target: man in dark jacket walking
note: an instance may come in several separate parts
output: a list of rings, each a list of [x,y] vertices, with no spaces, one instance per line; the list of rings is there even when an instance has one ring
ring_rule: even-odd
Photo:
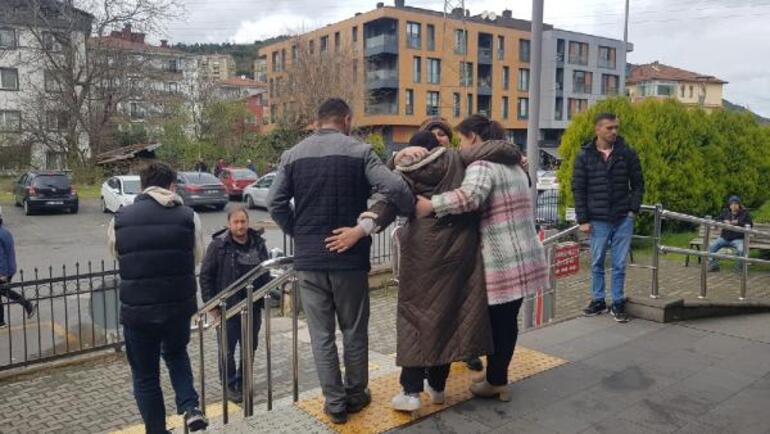
[[[729,198],[727,207],[723,209],[718,220],[724,223],[729,224],[743,228],[747,225],[753,226],[753,222],[751,216],[741,203],[740,197],[734,195]],[[727,247],[735,248],[737,256],[742,256],[744,251],[744,233],[724,229],[720,232],[720,236],[709,245],[709,253],[716,253],[721,249]],[[709,271],[720,271],[719,260],[715,258],[709,258]],[[735,267],[735,271],[739,271],[742,266],[742,261],[736,261]]]
[[[193,377],[187,348],[190,338],[190,319],[197,309],[195,267],[202,254],[201,226],[198,217],[173,191],[177,177],[176,172],[166,164],[153,162],[139,172],[143,193],[137,196],[133,204],[119,209],[108,228],[109,247],[119,262],[120,276],[119,294],[121,305],[120,318],[123,325],[127,357],[132,371],[134,394],[148,434],[167,433],[165,407],[160,382],[159,360],[162,355],[166,364],[176,396],[177,412],[183,414],[188,430],[195,431],[206,429],[208,421],[199,409],[199,399],[193,385]]]
[[[22,305],[29,319],[35,314],[37,306],[28,301],[23,295],[9,288],[9,285],[16,271],[15,249],[13,237],[9,231],[3,225],[3,220],[2,207],[0,207],[0,296],[7,298],[12,301]],[[0,328],[6,327],[5,316],[5,307],[0,303]]]
[[[269,258],[265,242],[261,235],[263,231],[249,228],[249,217],[245,207],[238,205],[229,210],[227,217],[228,228],[213,234],[201,267],[199,279],[202,299],[206,303],[245,274]],[[228,397],[237,404],[243,400],[242,381],[242,363],[236,370],[235,355],[236,346],[241,340],[241,316],[237,315],[226,321],[227,343],[226,365],[228,381]],[[252,313],[253,333],[252,349],[256,350],[258,334],[262,318],[259,312],[265,302],[261,299],[253,305]],[[246,290],[244,289],[226,299],[228,309],[246,298]],[[255,278],[254,288],[258,289],[270,281],[269,272]],[[216,318],[222,314],[218,311],[214,311]]]
[[[369,302],[368,274],[371,239],[367,237],[351,248],[340,252],[327,250],[325,240],[338,228],[356,226],[359,215],[367,209],[367,201],[373,189],[382,194],[404,214],[411,214],[414,209],[414,197],[403,179],[387,169],[369,146],[349,137],[353,115],[346,102],[336,98],[325,101],[319,108],[317,114],[318,131],[284,153],[277,175],[268,195],[267,203],[272,217],[284,231],[295,238],[295,268],[298,273],[302,306],[307,316],[313,354],[322,390],[326,400],[325,411],[334,423],[346,423],[348,413],[359,411],[372,401],[368,389],[368,336]],[[345,369],[345,382],[341,377],[335,335],[335,322],[339,322],[343,336]],[[295,203],[293,210],[290,202],[293,197]]]
[[[584,311],[587,316],[598,315],[607,309],[605,298],[605,275],[604,266],[607,250],[612,250],[612,306],[610,310],[617,322],[628,322],[628,316],[625,309],[624,284],[627,262],[633,231],[634,219],[640,210],[644,188],[641,166],[637,153],[629,147],[618,134],[619,124],[615,114],[601,113],[595,119],[595,139],[583,146],[575,161],[572,182],[577,217],[581,232],[590,233],[592,264],[592,301]]]

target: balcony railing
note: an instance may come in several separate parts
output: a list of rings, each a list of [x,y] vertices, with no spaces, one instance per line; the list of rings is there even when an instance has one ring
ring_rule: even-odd
[[[394,69],[379,69],[379,70],[366,71],[366,84],[369,89],[386,88],[391,88],[395,89],[398,88],[398,72]]]
[[[398,114],[398,105],[395,101],[390,103],[381,103],[367,104],[366,106],[365,113],[368,115],[394,115]]]
[[[478,84],[478,94],[481,95],[490,96],[492,93],[492,83],[491,78],[487,79],[479,79]]]
[[[492,49],[490,48],[479,48],[478,53],[478,63],[481,64],[492,64]]]
[[[380,35],[369,37],[365,39],[365,56],[371,56],[379,54],[398,54],[398,45],[397,36],[393,34],[380,34]]]

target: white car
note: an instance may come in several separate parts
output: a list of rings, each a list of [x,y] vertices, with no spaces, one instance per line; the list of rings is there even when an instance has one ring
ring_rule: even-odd
[[[101,190],[101,201],[102,211],[106,213],[111,212],[113,213],[122,207],[133,204],[135,198],[141,191],[141,185],[139,176],[131,175],[126,176],[118,176],[112,177],[103,183]]]
[[[267,194],[276,176],[276,172],[270,172],[260,178],[255,182],[243,189],[243,200],[249,209],[258,208],[267,208]]]

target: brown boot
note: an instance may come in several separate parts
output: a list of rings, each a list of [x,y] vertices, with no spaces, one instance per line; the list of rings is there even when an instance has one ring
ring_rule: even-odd
[[[501,401],[506,402],[511,401],[511,396],[507,386],[496,386],[489,384],[485,379],[483,382],[475,383],[470,386],[470,390],[473,395],[484,398],[496,398]]]

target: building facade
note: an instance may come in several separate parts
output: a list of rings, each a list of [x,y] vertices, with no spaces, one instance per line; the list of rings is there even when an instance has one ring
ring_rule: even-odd
[[[246,110],[250,113],[250,117],[246,118],[244,125],[245,129],[252,132],[260,132],[266,121],[264,116],[267,103],[267,91],[265,83],[254,80],[242,76],[232,78],[215,83],[212,89],[212,95],[215,100],[224,101],[242,101]]]
[[[627,94],[634,102],[648,98],[673,98],[689,106],[700,107],[706,110],[721,108],[723,103],[723,87],[727,82],[712,76],[685,70],[660,63],[656,61],[650,64],[634,65],[629,65],[629,72],[627,82]]]
[[[92,15],[57,1],[47,0],[32,3],[21,0],[4,0],[0,5],[0,171],[13,171],[30,166],[42,169],[64,169],[67,165],[67,153],[73,151],[85,154],[89,153],[89,142],[83,123],[84,113],[73,112],[66,104],[63,92],[79,96],[83,90],[81,86],[62,87],[66,80],[83,72],[86,67],[86,41],[91,31]]]
[[[545,30],[543,36],[543,65],[541,79],[541,100],[540,117],[541,139],[545,146],[556,146],[573,115],[584,110],[599,100],[625,94],[626,54],[633,50],[631,44],[624,48],[624,41],[558,29]]]
[[[512,137],[525,131],[529,112],[528,96],[530,45],[530,22],[512,18],[510,10],[499,16],[472,16],[467,10],[457,9],[450,14],[406,6],[403,1],[397,0],[394,6],[377,5],[376,9],[289,40],[263,47],[255,64],[255,72],[264,69],[269,84],[282,79],[298,52],[321,56],[343,50],[354,58],[355,84],[366,97],[354,103],[355,126],[380,131],[391,146],[405,144],[427,116],[443,116],[454,125],[471,113],[483,113],[501,122]],[[271,92],[270,97],[271,112],[275,114],[286,101]],[[309,49],[300,50],[296,46],[298,39],[309,45]]]
[[[198,67],[201,80],[217,82],[225,80],[235,76],[236,68],[235,59],[230,55],[214,54],[212,55],[203,55],[198,57]]]

